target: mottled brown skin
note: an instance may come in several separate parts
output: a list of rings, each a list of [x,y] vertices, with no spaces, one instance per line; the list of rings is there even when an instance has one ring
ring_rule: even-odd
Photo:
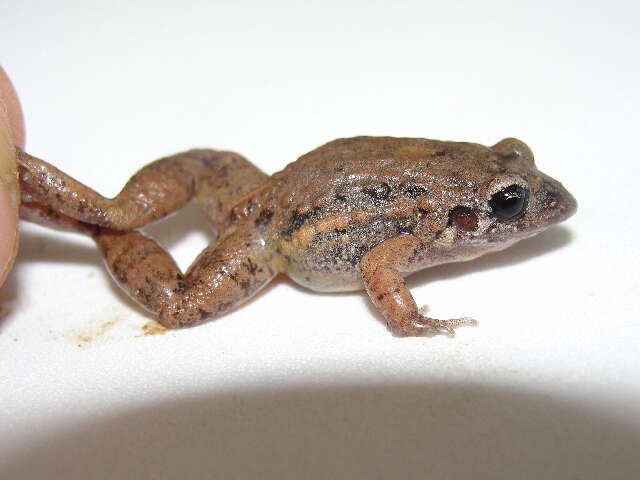
[[[168,328],[188,327],[221,315],[243,303],[279,273],[285,273],[301,285],[319,291],[365,290],[394,333],[401,335],[453,333],[453,328],[474,323],[470,318],[439,320],[422,315],[404,281],[404,275],[438,264],[471,259],[488,252],[497,251],[569,217],[576,211],[576,202],[560,183],[536,170],[530,149],[517,139],[506,139],[490,148],[478,144],[389,137],[360,137],[335,140],[309,153],[270,177],[238,154],[208,150],[193,150],[159,160],[141,169],[114,199],[105,198],[43,161],[18,150],[22,195],[21,216],[27,220],[92,236],[103,253],[110,272],[123,289]],[[219,237],[200,254],[186,273],[182,273],[168,253],[153,240],[135,229],[178,210],[195,199]],[[520,213],[507,220],[492,198],[515,187],[524,193]]]

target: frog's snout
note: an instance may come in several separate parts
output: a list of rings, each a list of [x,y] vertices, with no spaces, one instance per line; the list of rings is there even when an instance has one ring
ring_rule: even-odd
[[[549,224],[558,223],[567,219],[577,212],[577,202],[574,196],[560,183],[555,181],[545,183],[545,196],[544,209],[546,218]]]

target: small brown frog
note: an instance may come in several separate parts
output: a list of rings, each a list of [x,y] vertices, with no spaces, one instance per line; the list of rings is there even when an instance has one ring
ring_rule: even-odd
[[[492,147],[469,143],[386,137],[360,137],[335,140],[305,155],[270,177],[237,153],[211,150],[192,150],[155,161],[136,173],[113,200],[104,197],[47,163],[18,150],[22,194],[21,217],[36,223],[91,235],[102,252],[112,276],[129,295],[168,328],[188,327],[219,316],[245,302],[279,273],[285,273],[298,283],[316,291],[365,290],[394,333],[399,335],[452,334],[455,327],[475,323],[471,318],[440,320],[423,316],[406,286],[404,275],[438,264],[468,260],[511,245],[571,216],[576,210],[576,201],[561,184],[536,169],[532,152],[522,141],[508,137]],[[197,202],[219,236],[199,255],[187,272],[183,274],[168,253],[152,239],[135,229],[178,210],[191,200]]]

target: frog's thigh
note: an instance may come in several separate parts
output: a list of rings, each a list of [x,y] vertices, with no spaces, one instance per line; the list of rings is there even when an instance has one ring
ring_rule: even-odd
[[[259,240],[241,232],[224,236],[201,253],[184,276],[170,255],[152,239],[137,231],[117,232],[104,230],[94,237],[104,256],[107,265],[113,277],[126,292],[143,307],[157,316],[160,323],[169,328],[175,328],[191,326],[222,315],[250,298],[275,275],[266,257]]]

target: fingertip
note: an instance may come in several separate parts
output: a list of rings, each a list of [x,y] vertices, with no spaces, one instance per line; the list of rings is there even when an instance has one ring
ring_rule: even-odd
[[[25,147],[26,136],[24,118],[19,100],[15,89],[11,81],[0,65],[0,102],[3,104],[6,117],[14,144],[22,149]]]
[[[0,66],[0,286],[4,282],[13,265],[18,245],[18,183],[14,144],[24,149],[25,139],[24,121],[17,96],[9,79]]]
[[[18,196],[17,175],[15,159],[15,149],[10,134],[8,125],[0,119],[0,285],[2,285],[12,266],[15,258],[18,242]]]

